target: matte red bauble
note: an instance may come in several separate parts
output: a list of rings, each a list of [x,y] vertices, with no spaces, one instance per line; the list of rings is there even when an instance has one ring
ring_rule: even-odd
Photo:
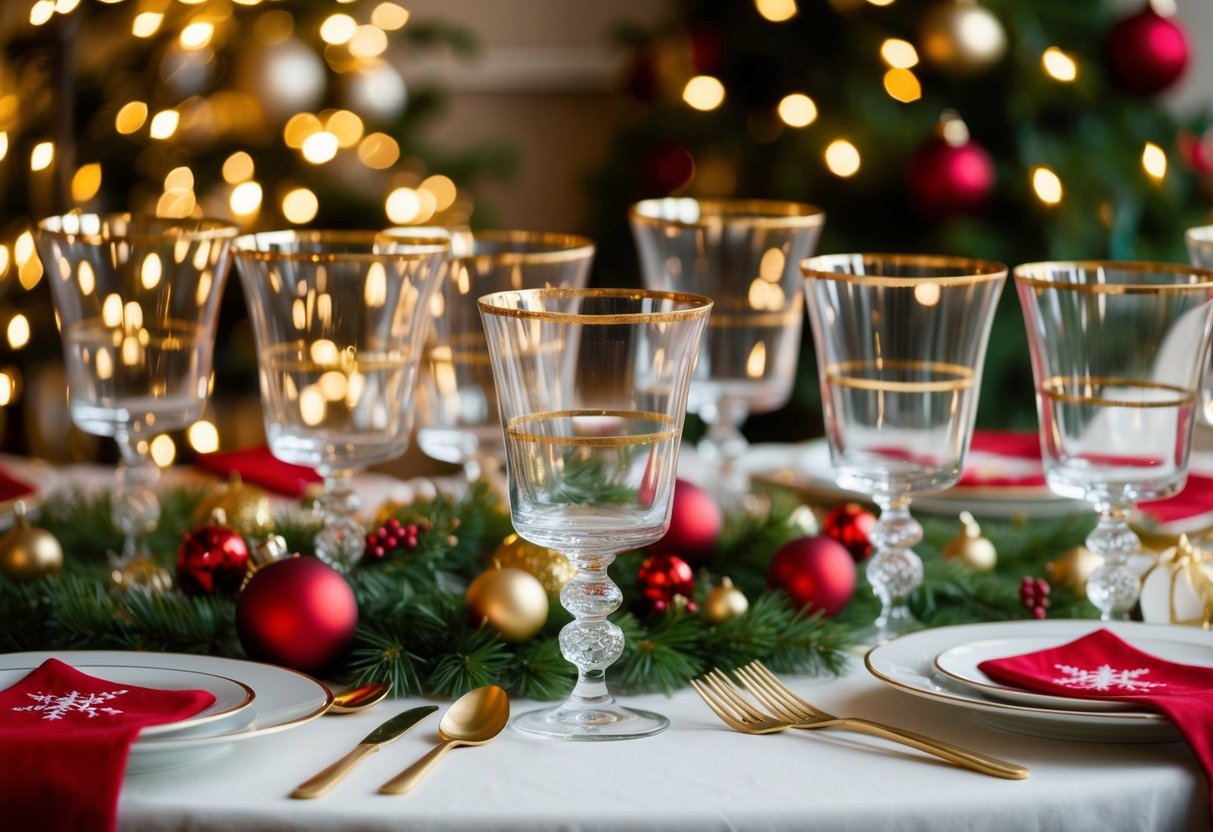
[[[834,617],[846,606],[854,592],[856,581],[856,566],[850,552],[841,544],[829,537],[815,536],[791,541],[775,552],[769,565],[767,576],[768,588],[785,590],[798,606],[809,606],[811,611],[822,610],[827,617]]]
[[[702,489],[684,480],[676,480],[672,501],[670,525],[664,537],[651,548],[660,551],[676,552],[686,559],[693,562],[707,557],[713,551],[723,527],[723,513],[715,498]]]
[[[642,593],[650,602],[655,611],[662,612],[682,599],[688,611],[694,612],[697,608],[693,601],[694,595],[694,573],[686,561],[675,555],[661,554],[651,556],[645,559],[637,573],[637,579]]]
[[[185,534],[177,554],[176,575],[178,585],[186,595],[233,594],[239,589],[248,571],[250,551],[243,537],[234,529],[220,525],[205,525]]]
[[[1120,21],[1113,27],[1107,42],[1107,54],[1111,71],[1119,87],[1128,92],[1140,95],[1149,95],[1160,92],[1171,86],[1183,75],[1190,58],[1190,49],[1186,32],[1174,17],[1161,15],[1148,5],[1142,11]]]
[[[695,173],[695,161],[689,150],[681,145],[671,141],[661,140],[653,144],[645,153],[641,160],[642,180],[647,190],[660,194],[665,194],[677,191],[689,183]]]
[[[857,503],[852,502],[840,505],[829,511],[822,520],[821,533],[839,542],[849,551],[854,560],[862,561],[872,553],[872,545],[869,535],[876,522],[876,516]]]
[[[929,217],[938,218],[977,211],[988,201],[994,190],[995,168],[990,154],[979,144],[970,138],[966,125],[953,113],[945,113],[935,134],[922,146],[911,160],[907,170],[907,183],[910,198],[918,210]]]
[[[250,658],[283,666],[307,673],[315,673],[330,666],[349,650],[358,621],[358,610],[354,593],[343,576],[316,558],[296,557],[274,562],[256,570],[236,600],[236,627],[241,644]]]

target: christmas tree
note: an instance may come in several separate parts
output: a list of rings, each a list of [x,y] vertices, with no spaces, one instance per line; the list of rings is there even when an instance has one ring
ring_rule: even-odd
[[[1213,143],[1206,116],[1180,121],[1156,97],[1184,73],[1191,46],[1169,3],[1157,2],[1126,13],[1105,0],[889,0],[687,0],[661,30],[623,32],[636,49],[625,85],[638,104],[635,119],[618,135],[612,155],[594,180],[600,270],[608,282],[636,282],[635,252],[623,217],[631,201],[656,196],[780,198],[824,206],[828,218],[817,251],[899,251],[967,255],[1013,264],[1042,259],[1102,258],[1183,261],[1183,229],[1209,221]],[[987,424],[1029,426],[1034,418],[1026,340],[1015,292],[1005,291],[989,347],[980,419]],[[802,438],[816,434],[820,419],[810,344],[804,339],[796,397],[787,410],[748,422],[754,438]]]

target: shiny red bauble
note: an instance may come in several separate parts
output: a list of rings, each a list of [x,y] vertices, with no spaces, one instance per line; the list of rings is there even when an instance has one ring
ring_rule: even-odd
[[[1186,32],[1174,17],[1161,15],[1148,5],[1142,11],[1119,21],[1110,32],[1107,44],[1107,54],[1110,70],[1118,86],[1125,91],[1139,95],[1151,95],[1169,88],[1182,76],[1189,62],[1191,53]]]
[[[637,579],[642,595],[648,600],[655,611],[663,612],[677,603],[685,603],[688,611],[694,612],[698,607],[694,602],[694,573],[688,563],[679,556],[668,554],[658,554],[645,558],[637,574]]]
[[[907,185],[911,201],[920,212],[931,218],[941,218],[978,211],[986,204],[993,193],[996,179],[994,163],[989,153],[978,143],[972,140],[965,140],[959,143],[949,142],[941,136],[934,136],[922,146],[911,160],[907,169]]]
[[[704,490],[689,482],[680,479],[675,481],[669,529],[661,540],[650,548],[659,551],[676,552],[689,561],[695,562],[707,558],[713,551],[723,528],[723,512],[714,497]]]
[[[308,673],[323,671],[345,655],[352,643],[358,620],[358,610],[354,593],[344,576],[316,558],[295,557],[271,563],[256,570],[238,597],[236,607],[236,627],[240,642],[250,658]]]
[[[808,607],[810,612],[821,610],[826,617],[832,617],[841,612],[853,595],[856,584],[856,566],[851,554],[841,543],[824,536],[814,536],[791,541],[783,545],[772,557],[767,574],[768,588],[784,590],[798,607]]]
[[[220,525],[206,525],[186,533],[177,553],[176,578],[178,586],[186,595],[233,594],[239,589],[248,571],[250,551],[243,537],[236,530]]]
[[[854,560],[859,561],[866,559],[872,552],[870,533],[877,521],[875,515],[857,503],[850,502],[838,506],[830,510],[822,519],[821,528],[822,534],[839,542],[849,551]]]

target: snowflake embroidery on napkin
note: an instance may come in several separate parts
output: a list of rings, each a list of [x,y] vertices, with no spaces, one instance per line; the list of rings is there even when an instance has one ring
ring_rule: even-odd
[[[1052,680],[1056,684],[1077,689],[1100,691],[1120,690],[1130,692],[1140,692],[1159,687],[1165,687],[1166,683],[1149,681],[1137,678],[1150,672],[1149,668],[1127,669],[1114,669],[1107,664],[1103,664],[1095,670],[1090,670],[1062,664],[1058,664],[1054,667],[1066,675]]]
[[[128,692],[124,689],[115,691],[85,694],[74,691],[60,695],[45,693],[30,693],[26,694],[36,703],[28,706],[11,708],[15,711],[42,712],[42,720],[61,720],[66,715],[73,712],[84,714],[91,719],[100,715],[115,716],[124,712],[110,707],[102,707],[102,704]]]

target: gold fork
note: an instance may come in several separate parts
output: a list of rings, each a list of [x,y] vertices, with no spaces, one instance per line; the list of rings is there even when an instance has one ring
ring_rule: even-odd
[[[773,716],[754,707],[722,672],[714,670],[695,684],[695,688],[721,719],[736,730],[746,733],[772,733],[790,728],[814,729],[819,728],[844,727],[878,736],[913,747],[956,765],[981,773],[1006,779],[1024,779],[1029,771],[1024,767],[923,736],[864,720],[841,719],[825,714],[811,718],[792,718],[786,710]]]

